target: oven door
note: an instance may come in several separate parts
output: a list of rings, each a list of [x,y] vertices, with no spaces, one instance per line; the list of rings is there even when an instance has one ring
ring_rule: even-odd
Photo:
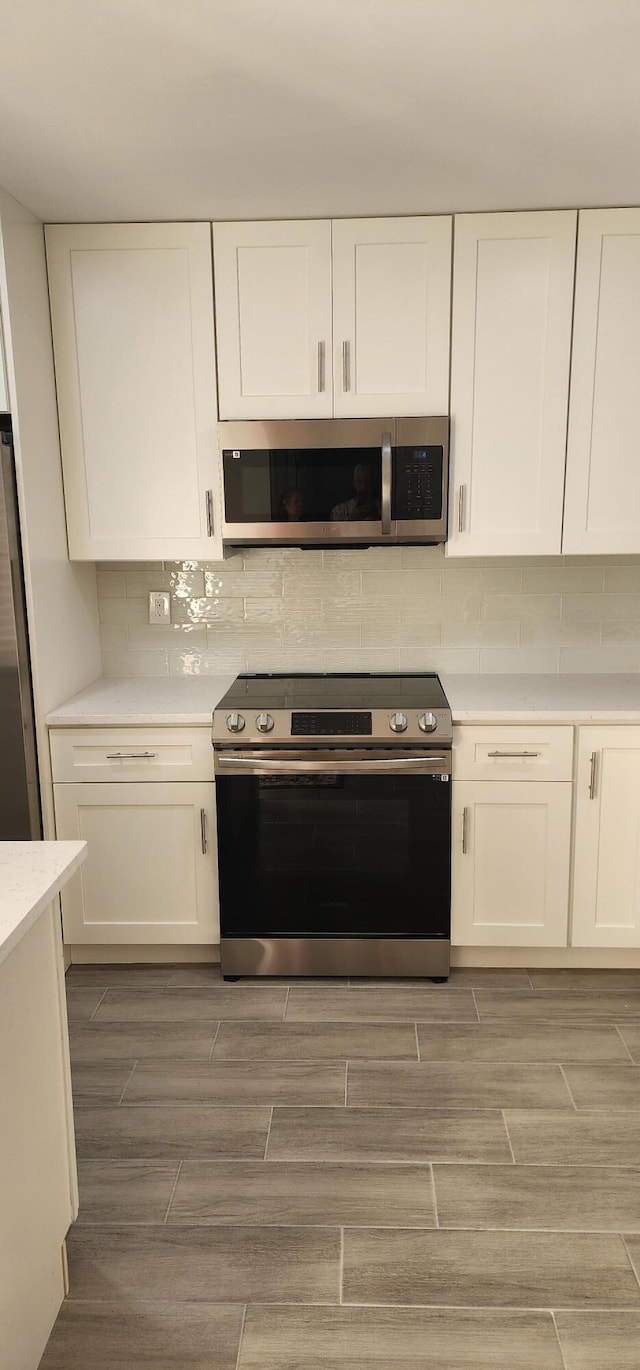
[[[224,750],[215,754],[221,923],[222,938],[345,938],[448,938],[450,929],[450,892],[451,752],[428,755],[396,749],[359,751],[324,749],[306,753],[269,749],[254,752]]]

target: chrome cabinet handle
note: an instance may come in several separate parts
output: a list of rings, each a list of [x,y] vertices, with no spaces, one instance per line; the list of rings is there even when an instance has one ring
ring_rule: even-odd
[[[117,752],[110,754],[106,754],[106,759],[149,759],[157,757],[157,753],[152,751],[144,751],[140,753]]]
[[[392,434],[383,432],[381,446],[382,468],[381,514],[382,526],[382,534],[391,534],[391,495],[392,473]]]
[[[317,350],[317,387],[319,394],[325,391],[325,345],[324,341],[318,341]]]
[[[468,808],[464,806],[462,813],[462,853],[467,855],[468,845],[467,847],[468,825]]]
[[[208,850],[207,819],[206,811],[203,807],[200,811],[201,843],[202,853],[206,855]]]
[[[450,766],[450,758],[442,755],[405,758],[380,758],[374,761],[358,760],[321,760],[315,761],[293,760],[240,756],[228,757],[224,755],[215,755],[215,770],[242,770],[247,774],[276,771],[293,774],[299,773],[306,774],[319,773],[330,774],[361,773],[390,770],[397,772],[406,772],[422,767],[425,773],[432,774],[425,768],[434,765]]]
[[[592,801],[595,797],[596,775],[597,755],[597,751],[591,752],[590,765],[589,797]]]
[[[510,752],[496,750],[488,752],[488,758],[535,758],[542,754],[538,751],[532,751]]]
[[[350,390],[350,344],[348,340],[342,342],[342,371],[343,391],[346,392]]]
[[[465,486],[460,484],[458,491],[458,506],[457,529],[459,533],[464,531],[465,513]]]
[[[214,533],[213,504],[213,492],[209,488],[205,493],[206,518],[207,532],[207,536],[212,537]]]

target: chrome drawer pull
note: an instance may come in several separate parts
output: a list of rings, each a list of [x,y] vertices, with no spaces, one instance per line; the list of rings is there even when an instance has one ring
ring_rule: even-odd
[[[201,843],[202,853],[206,855],[208,850],[207,821],[206,809],[201,809],[200,812],[201,838]]]
[[[317,383],[317,387],[319,394],[325,391],[325,345],[324,341],[318,341],[318,353],[317,362],[318,368]]]
[[[465,501],[465,486],[461,484],[458,490],[457,531],[460,533],[464,531],[464,515],[465,511],[464,507]]]
[[[342,346],[342,377],[343,391],[346,392],[350,390],[350,344],[348,340],[344,340]]]
[[[595,750],[591,755],[590,762],[589,797],[592,801],[595,797],[596,775],[597,753]]]
[[[536,751],[508,752],[495,750],[488,753],[488,758],[534,758],[540,756],[542,752]]]
[[[131,753],[119,752],[105,755],[107,759],[147,759],[156,758],[157,752],[147,751],[139,753]]]
[[[213,491],[209,489],[205,491],[205,507],[206,515],[207,537],[213,537],[214,533],[213,495]]]
[[[464,806],[462,814],[462,853],[467,854],[467,839],[468,817],[468,808]]]

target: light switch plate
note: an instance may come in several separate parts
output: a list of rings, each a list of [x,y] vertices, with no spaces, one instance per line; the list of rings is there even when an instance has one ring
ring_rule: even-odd
[[[149,623],[153,625],[164,624],[170,623],[170,596],[168,592],[149,592]]]

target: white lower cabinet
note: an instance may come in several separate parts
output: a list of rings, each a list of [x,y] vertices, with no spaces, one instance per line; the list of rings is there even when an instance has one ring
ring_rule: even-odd
[[[81,838],[88,842],[88,855],[85,865],[67,886],[62,897],[65,942],[73,944],[106,943],[219,943],[219,927],[215,825],[215,792],[213,782],[164,783],[160,782],[54,784],[57,837],[66,839]]]
[[[571,945],[581,947],[640,947],[640,726],[579,728],[576,794],[573,896]]]
[[[567,946],[572,788],[570,782],[498,781],[453,781],[452,945],[537,946]]]

